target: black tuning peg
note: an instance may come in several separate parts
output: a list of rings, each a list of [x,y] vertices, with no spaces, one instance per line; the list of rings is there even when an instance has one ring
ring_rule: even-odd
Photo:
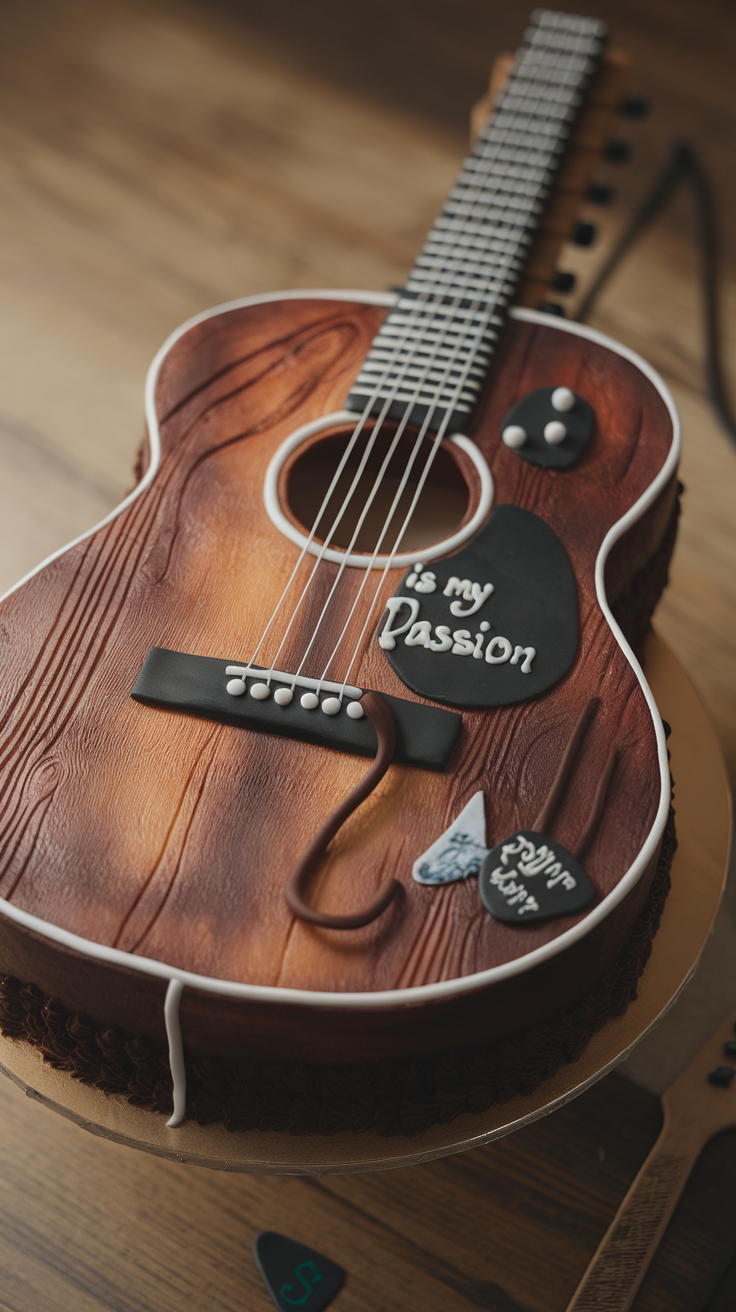
[[[549,301],[543,301],[538,304],[538,309],[546,313],[560,317],[565,317],[565,312],[563,306],[557,302]]]
[[[587,199],[595,205],[604,206],[609,204],[612,198],[612,188],[607,185],[598,183],[594,183],[589,185],[587,192]]]
[[[611,139],[606,145],[604,151],[604,156],[607,161],[617,163],[622,163],[627,161],[630,156],[630,148],[627,142],[616,139]]]
[[[578,222],[575,227],[571,236],[572,243],[582,247],[589,247],[593,242],[596,235],[596,230],[593,224],[585,222]]]
[[[573,273],[559,270],[555,272],[550,284],[554,290],[563,293],[571,292],[575,288],[576,278]]]
[[[622,115],[631,119],[643,119],[650,111],[650,104],[646,99],[640,96],[632,95],[623,99],[619,107],[619,111]]]

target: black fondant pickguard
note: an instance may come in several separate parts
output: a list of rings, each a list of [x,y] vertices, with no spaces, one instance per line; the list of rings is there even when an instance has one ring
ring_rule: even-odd
[[[506,705],[534,698],[559,681],[571,667],[578,646],[578,598],[573,570],[565,548],[550,527],[535,514],[512,505],[498,505],[484,528],[458,553],[427,565],[420,578],[425,579],[430,571],[435,577],[435,590],[427,594],[407,585],[413,571],[408,572],[395,595],[415,599],[420,607],[416,622],[430,622],[433,641],[437,642],[436,626],[446,626],[452,635],[463,630],[469,632],[476,651],[483,621],[490,626],[483,636],[482,657],[406,644],[411,628],[395,638],[394,648],[384,652],[402,682],[417,694],[455,706],[486,707]],[[451,604],[468,605],[461,597],[443,595],[452,576],[482,585],[492,583],[493,592],[474,614],[466,618],[451,614]],[[490,664],[484,657],[491,639],[506,639],[495,643],[491,654],[499,659],[508,650],[508,657]],[[393,627],[409,616],[409,607],[402,608]],[[532,658],[518,656],[517,648],[535,650]],[[391,627],[389,617],[382,625],[382,642]]]
[[[560,843],[532,831],[519,831],[493,847],[484,861],[479,877],[479,890],[484,907],[494,918],[507,924],[520,925],[573,915],[588,907],[596,899],[596,890],[583,868]]]

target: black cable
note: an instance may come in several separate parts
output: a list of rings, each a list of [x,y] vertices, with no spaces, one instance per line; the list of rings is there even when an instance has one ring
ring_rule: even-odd
[[[736,420],[727,396],[721,357],[720,328],[717,275],[717,245],[712,196],[706,176],[691,146],[683,141],[673,145],[669,159],[661,175],[622,235],[578,308],[576,319],[582,322],[587,318],[599,293],[625,254],[654,220],[682,181],[690,182],[695,202],[698,244],[701,260],[701,280],[705,346],[705,366],[707,394],[724,430],[736,446]]]

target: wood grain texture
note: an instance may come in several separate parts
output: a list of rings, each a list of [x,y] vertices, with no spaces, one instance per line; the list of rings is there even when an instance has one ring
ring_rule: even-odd
[[[318,1248],[347,1268],[348,1280],[334,1307],[341,1312],[407,1311],[564,1312],[588,1259],[658,1134],[661,1118],[657,1098],[612,1075],[550,1118],[480,1150],[411,1168],[365,1176],[306,1179],[243,1176],[185,1168],[95,1138],[23,1097],[7,1080],[0,1082],[0,1155],[4,1184],[0,1208],[1,1301],[10,1312],[67,1312],[71,1306],[89,1312],[230,1312],[238,1306],[264,1312],[272,1307],[249,1248],[257,1231],[272,1227]],[[702,1312],[734,1252],[736,1134],[729,1133],[710,1144],[692,1175],[667,1235],[634,1305],[637,1312]]]
[[[387,988],[451,978],[514,959],[570,927],[578,917],[523,928],[501,926],[483,912],[474,882],[438,890],[415,885],[410,866],[480,787],[487,793],[490,843],[530,824],[540,810],[581,709],[592,695],[602,700],[551,835],[574,849],[613,746],[621,753],[601,822],[585,864],[602,897],[630,867],[650,829],[661,797],[656,744],[644,696],[597,605],[594,564],[605,533],[641,496],[664,464],[672,439],[668,413],[656,390],[627,360],[555,329],[510,323],[471,431],[494,471],[497,503],[514,503],[543,517],[566,546],[578,582],[581,638],[573,669],[557,687],[528,703],[465,716],[463,737],[446,774],[429,776],[397,765],[335,839],[316,879],[312,902],[332,914],[347,914],[372,900],[384,878],[398,878],[404,891],[381,919],[348,936],[295,922],[283,900],[284,879],[309,840],[364,769],[361,762],[311,747],[134,705],[128,695],[151,645],[241,659],[254,648],[298,554],[271,524],[261,500],[266,467],[278,446],[297,425],[338,409],[382,314],[376,308],[306,299],[235,310],[200,323],[174,345],[162,368],[157,395],[163,460],[152,484],[127,510],[10,595],[0,610],[7,634],[2,720],[1,893],[15,904],[81,935],[201,973],[242,981],[330,989]],[[563,475],[528,465],[500,443],[501,418],[518,398],[548,382],[572,386],[595,408],[599,431],[577,467]],[[347,617],[363,574],[352,569],[345,574],[304,670],[319,674]],[[284,668],[296,668],[337,571],[325,565],[280,657]],[[405,695],[373,637],[354,672],[361,685]],[[281,620],[260,657],[270,662],[284,632]],[[362,608],[348,628],[347,651],[361,634]],[[401,572],[391,571],[382,596],[393,594]]]
[[[734,1074],[733,1067],[722,1065],[734,1033],[735,1016],[727,1017],[700,1053],[666,1091],[662,1100],[664,1115],[662,1131],[620,1207],[566,1312],[628,1312],[667,1228],[687,1178],[706,1144],[720,1133],[736,1127],[736,1093],[727,1087]],[[713,1072],[719,1069],[728,1076],[725,1085],[711,1083]]]

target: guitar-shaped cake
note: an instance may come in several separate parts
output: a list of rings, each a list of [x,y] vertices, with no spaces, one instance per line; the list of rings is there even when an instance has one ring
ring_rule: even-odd
[[[666,573],[676,517],[677,420],[665,386],[640,359],[595,332],[529,307],[544,301],[620,98],[621,59],[604,56],[600,22],[539,11],[406,284],[398,293],[296,292],[246,298],[198,315],[169,338],[151,366],[147,387],[148,444],[137,488],[112,515],[12,589],[0,606],[3,657],[0,728],[0,970],[98,1021],[164,1042],[164,1005],[183,1114],[180,1018],[188,1055],[325,1062],[420,1056],[515,1033],[566,1005],[602,977],[628,940],[649,892],[669,811],[670,784],[662,722],[636,658]]]

